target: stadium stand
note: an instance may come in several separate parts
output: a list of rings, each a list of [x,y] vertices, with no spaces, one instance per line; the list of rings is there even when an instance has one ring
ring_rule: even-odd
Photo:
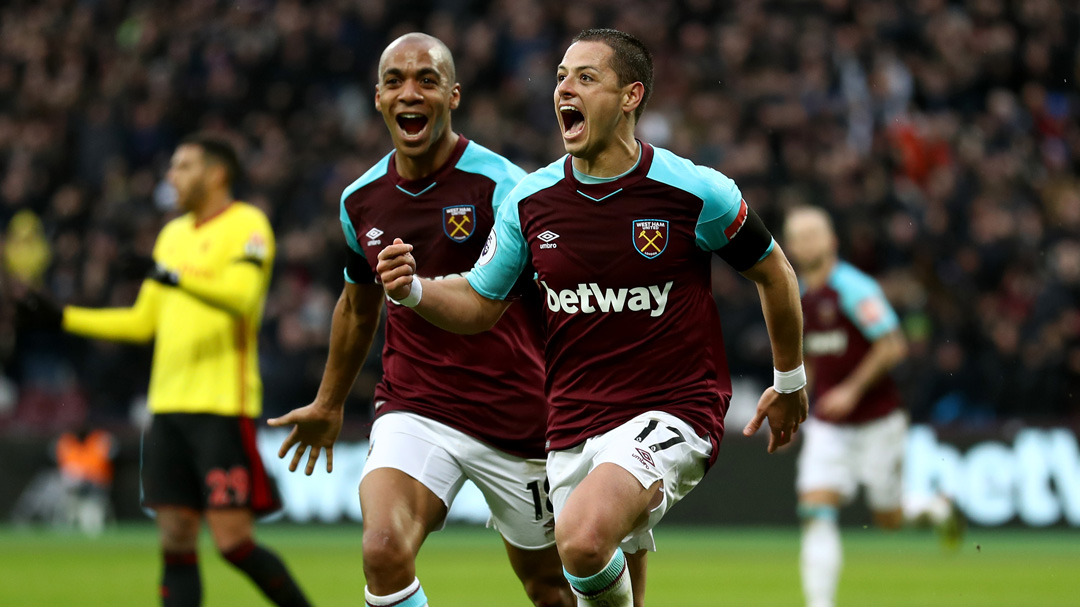
[[[714,2],[703,0],[578,0],[572,3],[531,0],[214,1],[11,0],[0,9],[0,235],[5,260],[0,282],[0,427],[44,434],[61,429],[87,409],[98,422],[125,423],[145,388],[149,350],[30,333],[14,336],[12,291],[17,283],[44,286],[66,303],[94,306],[130,304],[139,285],[119,278],[112,263],[125,248],[148,253],[170,206],[161,178],[178,138],[200,128],[224,134],[240,148],[248,171],[242,197],[267,211],[279,236],[280,250],[262,336],[267,415],[279,414],[307,401],[317,386],[345,254],[337,213],[339,193],[391,146],[372,102],[375,62],[385,43],[406,31],[425,30],[447,42],[458,60],[458,78],[467,94],[455,125],[472,138],[530,169],[562,155],[551,107],[555,65],[567,40],[584,27],[609,25],[641,35],[656,53],[657,87],[638,136],[732,176],[775,232],[785,209],[806,202],[827,207],[836,219],[844,256],[878,278],[900,314],[914,352],[900,381],[915,420],[973,426],[1014,419],[1080,421],[1080,130],[1077,122],[1078,16],[1056,0]],[[718,265],[714,280],[734,375],[770,377],[768,345],[752,284]],[[356,388],[356,413],[369,398],[380,370],[369,364]]]

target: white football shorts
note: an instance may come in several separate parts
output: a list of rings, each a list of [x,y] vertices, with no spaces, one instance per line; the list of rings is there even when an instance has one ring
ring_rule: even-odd
[[[409,412],[392,412],[381,416],[374,423],[370,438],[371,448],[362,473],[361,480],[371,471],[380,468],[397,469],[417,480],[434,493],[449,508],[466,480],[470,480],[480,489],[492,513],[490,522],[511,545],[526,550],[540,550],[554,545],[553,513],[547,505],[545,459],[527,459],[507,454],[445,424]]]
[[[908,423],[905,412],[897,410],[883,417],[861,424],[834,424],[812,417],[799,428],[804,441],[799,457],[796,486],[799,493],[817,490],[836,490],[845,502],[853,500],[860,484],[865,487],[867,503],[872,511],[890,511],[901,507],[902,491],[902,468]]]
[[[549,452],[547,470],[551,488],[550,496],[557,519],[570,494],[594,468],[603,463],[613,463],[628,471],[647,489],[657,481],[663,481],[662,500],[642,525],[632,531],[620,544],[625,553],[632,554],[644,549],[656,551],[652,529],[673,505],[682,499],[703,478],[712,447],[709,440],[698,436],[690,425],[673,415],[651,410],[603,434],[592,437],[571,449]]]

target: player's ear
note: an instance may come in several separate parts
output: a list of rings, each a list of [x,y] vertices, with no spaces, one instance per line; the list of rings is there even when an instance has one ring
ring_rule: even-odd
[[[633,114],[641,103],[644,96],[644,85],[640,82],[634,82],[625,89],[623,97],[623,104],[622,111]]]
[[[449,104],[449,108],[452,110],[456,110],[460,104],[461,96],[461,88],[459,83],[454,83],[451,89]]]
[[[211,182],[222,187],[229,188],[227,169],[223,163],[215,162],[207,165],[207,169]]]
[[[375,94],[374,99],[375,110],[381,113],[380,100],[380,85],[376,85],[376,90]]]

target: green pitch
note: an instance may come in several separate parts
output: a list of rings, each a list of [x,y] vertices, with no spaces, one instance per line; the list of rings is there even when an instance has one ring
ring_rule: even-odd
[[[844,536],[846,566],[839,590],[840,606],[1003,607],[1034,605],[1045,607],[1080,605],[1080,532],[1073,530],[970,530],[960,552],[945,555],[929,533],[908,532],[886,534],[873,529],[845,529]],[[0,605],[7,607],[106,607],[155,605],[159,566],[155,530],[149,526],[127,526],[96,539],[47,531],[16,531],[0,528]],[[651,607],[761,607],[802,605],[797,569],[798,535],[796,529],[693,529],[662,527],[658,535],[659,553],[650,556],[647,604]],[[417,570],[433,607],[529,607],[506,561],[496,533],[486,529],[456,528],[432,535],[422,552]],[[331,526],[264,525],[259,538],[283,556],[316,606],[360,606],[363,601],[359,525]],[[205,537],[201,550],[205,607],[266,606],[256,590],[221,560]]]

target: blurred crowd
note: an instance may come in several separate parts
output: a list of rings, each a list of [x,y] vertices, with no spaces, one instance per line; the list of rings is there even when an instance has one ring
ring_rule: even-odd
[[[584,28],[609,25],[643,37],[655,54],[656,88],[638,130],[639,137],[729,174],[777,235],[786,209],[802,204],[824,205],[836,220],[845,257],[880,279],[914,348],[901,373],[906,400],[916,420],[966,426],[1020,419],[1034,423],[1080,422],[1080,127],[1077,122],[1080,18],[1073,3],[1045,0],[806,0],[715,2],[708,0],[143,0],[7,0],[0,8],[0,289],[0,425],[50,429],[87,414],[103,423],[124,422],[140,407],[148,377],[149,349],[14,330],[12,296],[24,285],[45,290],[61,302],[93,306],[129,305],[139,286],[114,272],[116,255],[126,247],[147,253],[172,208],[163,173],[177,139],[197,129],[220,133],[236,144],[248,169],[241,196],[269,213],[280,247],[261,343],[268,413],[281,413],[314,397],[325,359],[332,307],[342,284],[344,245],[337,216],[340,192],[391,148],[372,99],[378,55],[399,34],[421,29],[444,40],[454,53],[464,101],[454,117],[454,128],[532,171],[563,155],[552,105],[555,68],[570,38]],[[734,375],[767,382],[771,376],[769,347],[753,285],[717,263],[714,282]],[[364,421],[379,372],[377,346],[354,392],[350,419]]]

